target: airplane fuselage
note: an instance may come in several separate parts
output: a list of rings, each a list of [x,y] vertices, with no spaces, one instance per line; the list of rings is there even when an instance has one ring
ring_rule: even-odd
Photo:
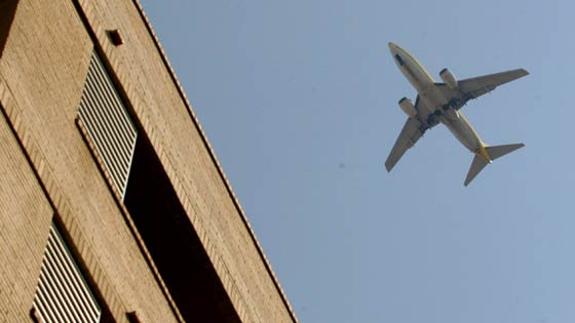
[[[402,48],[392,43],[389,43],[390,50],[397,65],[403,74],[417,91],[420,99],[424,102],[418,106],[428,111],[418,111],[418,115],[429,115],[435,113],[438,109],[442,112],[438,117],[438,121],[445,125],[452,133],[466,148],[475,153],[481,153],[485,145],[475,130],[471,125],[462,112],[454,109],[443,110],[442,107],[448,106],[450,98],[446,98],[440,90],[435,86],[435,82],[428,72],[415,58]]]

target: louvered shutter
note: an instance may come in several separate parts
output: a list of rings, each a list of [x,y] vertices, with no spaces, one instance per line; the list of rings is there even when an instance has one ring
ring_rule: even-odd
[[[137,132],[125,108],[123,103],[98,55],[95,51],[92,56],[79,108],[79,122],[85,129],[90,140],[94,145],[97,153],[112,179],[113,183],[123,198],[127,184],[129,172],[135,148]]]
[[[44,254],[40,276],[33,304],[36,314],[42,322],[99,322],[101,311],[95,299],[65,243],[56,228],[52,225]]]

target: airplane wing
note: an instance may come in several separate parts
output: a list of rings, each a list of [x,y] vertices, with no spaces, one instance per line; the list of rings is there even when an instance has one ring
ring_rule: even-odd
[[[482,76],[462,80],[458,82],[459,91],[463,92],[467,99],[474,99],[493,90],[498,86],[512,81],[529,74],[526,70],[522,69],[513,70]]]
[[[426,130],[423,125],[418,119],[409,117],[405,123],[385,163],[386,168],[388,172],[391,170],[407,150],[413,146],[423,134]]]
[[[456,105],[457,109],[461,108],[467,101],[471,100],[490,92],[496,88],[496,87],[514,80],[529,74],[525,69],[517,69],[508,71],[471,78],[458,81],[458,89],[451,89],[443,83],[439,83],[435,84],[444,92],[445,97],[452,98]]]

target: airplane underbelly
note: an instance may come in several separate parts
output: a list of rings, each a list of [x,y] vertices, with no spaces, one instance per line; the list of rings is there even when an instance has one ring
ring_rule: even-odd
[[[438,93],[438,91],[435,91],[435,87],[432,82],[432,84],[428,85],[419,92],[421,98],[425,104],[425,106],[429,113],[432,113],[443,105],[445,101],[441,93]]]
[[[444,97],[444,96],[443,92],[438,90],[436,85],[433,83],[428,83],[422,92],[424,97],[425,97],[427,102],[434,110],[439,108],[444,105],[449,101],[449,98]]]
[[[442,120],[447,127],[452,133],[466,148],[472,152],[479,150],[482,144],[480,139],[475,131],[463,116],[455,120],[451,119],[446,119]]]

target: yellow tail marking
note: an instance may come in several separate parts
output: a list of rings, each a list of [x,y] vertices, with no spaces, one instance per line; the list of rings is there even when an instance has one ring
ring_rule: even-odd
[[[491,163],[492,160],[487,151],[485,146],[482,145],[479,149],[477,153],[483,157],[484,159],[490,163]]]

